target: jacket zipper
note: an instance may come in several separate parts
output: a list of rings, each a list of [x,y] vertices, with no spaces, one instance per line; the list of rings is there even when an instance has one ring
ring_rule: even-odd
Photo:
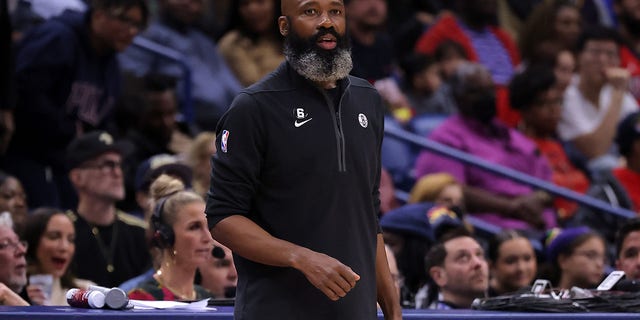
[[[345,148],[344,133],[342,128],[341,119],[341,108],[342,100],[346,90],[343,91],[340,97],[338,104],[337,111],[334,111],[335,109],[332,101],[328,95],[322,89],[322,94],[324,97],[327,105],[333,116],[334,128],[336,138],[338,161],[338,172],[346,172],[346,163]]]

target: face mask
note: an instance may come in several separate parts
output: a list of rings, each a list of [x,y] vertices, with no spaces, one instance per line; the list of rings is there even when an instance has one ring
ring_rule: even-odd
[[[495,116],[497,112],[496,103],[496,99],[495,92],[491,91],[480,94],[472,105],[471,113],[474,118],[484,123],[490,122]]]

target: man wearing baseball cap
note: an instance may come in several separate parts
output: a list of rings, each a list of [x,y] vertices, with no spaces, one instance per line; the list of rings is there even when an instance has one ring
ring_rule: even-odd
[[[70,169],[69,178],[77,193],[78,205],[75,211],[67,211],[74,224],[76,231],[76,250],[74,260],[75,269],[74,273],[79,277],[91,280],[102,286],[113,287],[145,271],[150,265],[150,258],[145,239],[145,224],[142,220],[117,209],[116,202],[124,198],[124,183],[121,165],[124,149],[122,145],[116,142],[109,133],[102,131],[93,131],[74,139],[67,148],[67,163]]]

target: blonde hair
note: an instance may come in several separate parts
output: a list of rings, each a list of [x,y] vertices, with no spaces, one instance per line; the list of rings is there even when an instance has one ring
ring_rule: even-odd
[[[151,202],[155,214],[159,215],[160,220],[165,224],[171,226],[175,223],[178,210],[187,204],[194,202],[204,202],[203,198],[195,192],[186,190],[184,185],[181,180],[172,176],[166,174],[162,174],[154,180],[150,187],[150,193],[152,198]],[[155,212],[157,204],[162,198],[166,198],[162,207],[162,211],[157,213]]]
[[[199,164],[198,161],[205,157],[209,157],[208,146],[213,144],[215,149],[215,144],[216,134],[212,132],[205,131],[198,134],[194,139],[188,151],[187,156],[187,161],[190,166],[194,166]]]
[[[435,201],[444,188],[453,184],[459,184],[455,177],[448,173],[441,172],[441,173],[428,174],[419,179],[411,190],[408,203],[431,202]]]

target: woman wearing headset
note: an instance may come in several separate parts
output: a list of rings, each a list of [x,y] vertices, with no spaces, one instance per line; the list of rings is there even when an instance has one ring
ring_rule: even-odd
[[[154,181],[150,188],[151,194],[155,203],[150,226],[153,232],[152,245],[161,249],[161,265],[151,280],[142,283],[128,293],[129,298],[143,300],[171,300],[192,301],[210,297],[210,293],[203,288],[193,283],[197,267],[207,260],[213,248],[213,240],[207,226],[207,220],[204,214],[205,204],[201,196],[191,191],[185,191],[184,186],[180,180],[163,174]]]

